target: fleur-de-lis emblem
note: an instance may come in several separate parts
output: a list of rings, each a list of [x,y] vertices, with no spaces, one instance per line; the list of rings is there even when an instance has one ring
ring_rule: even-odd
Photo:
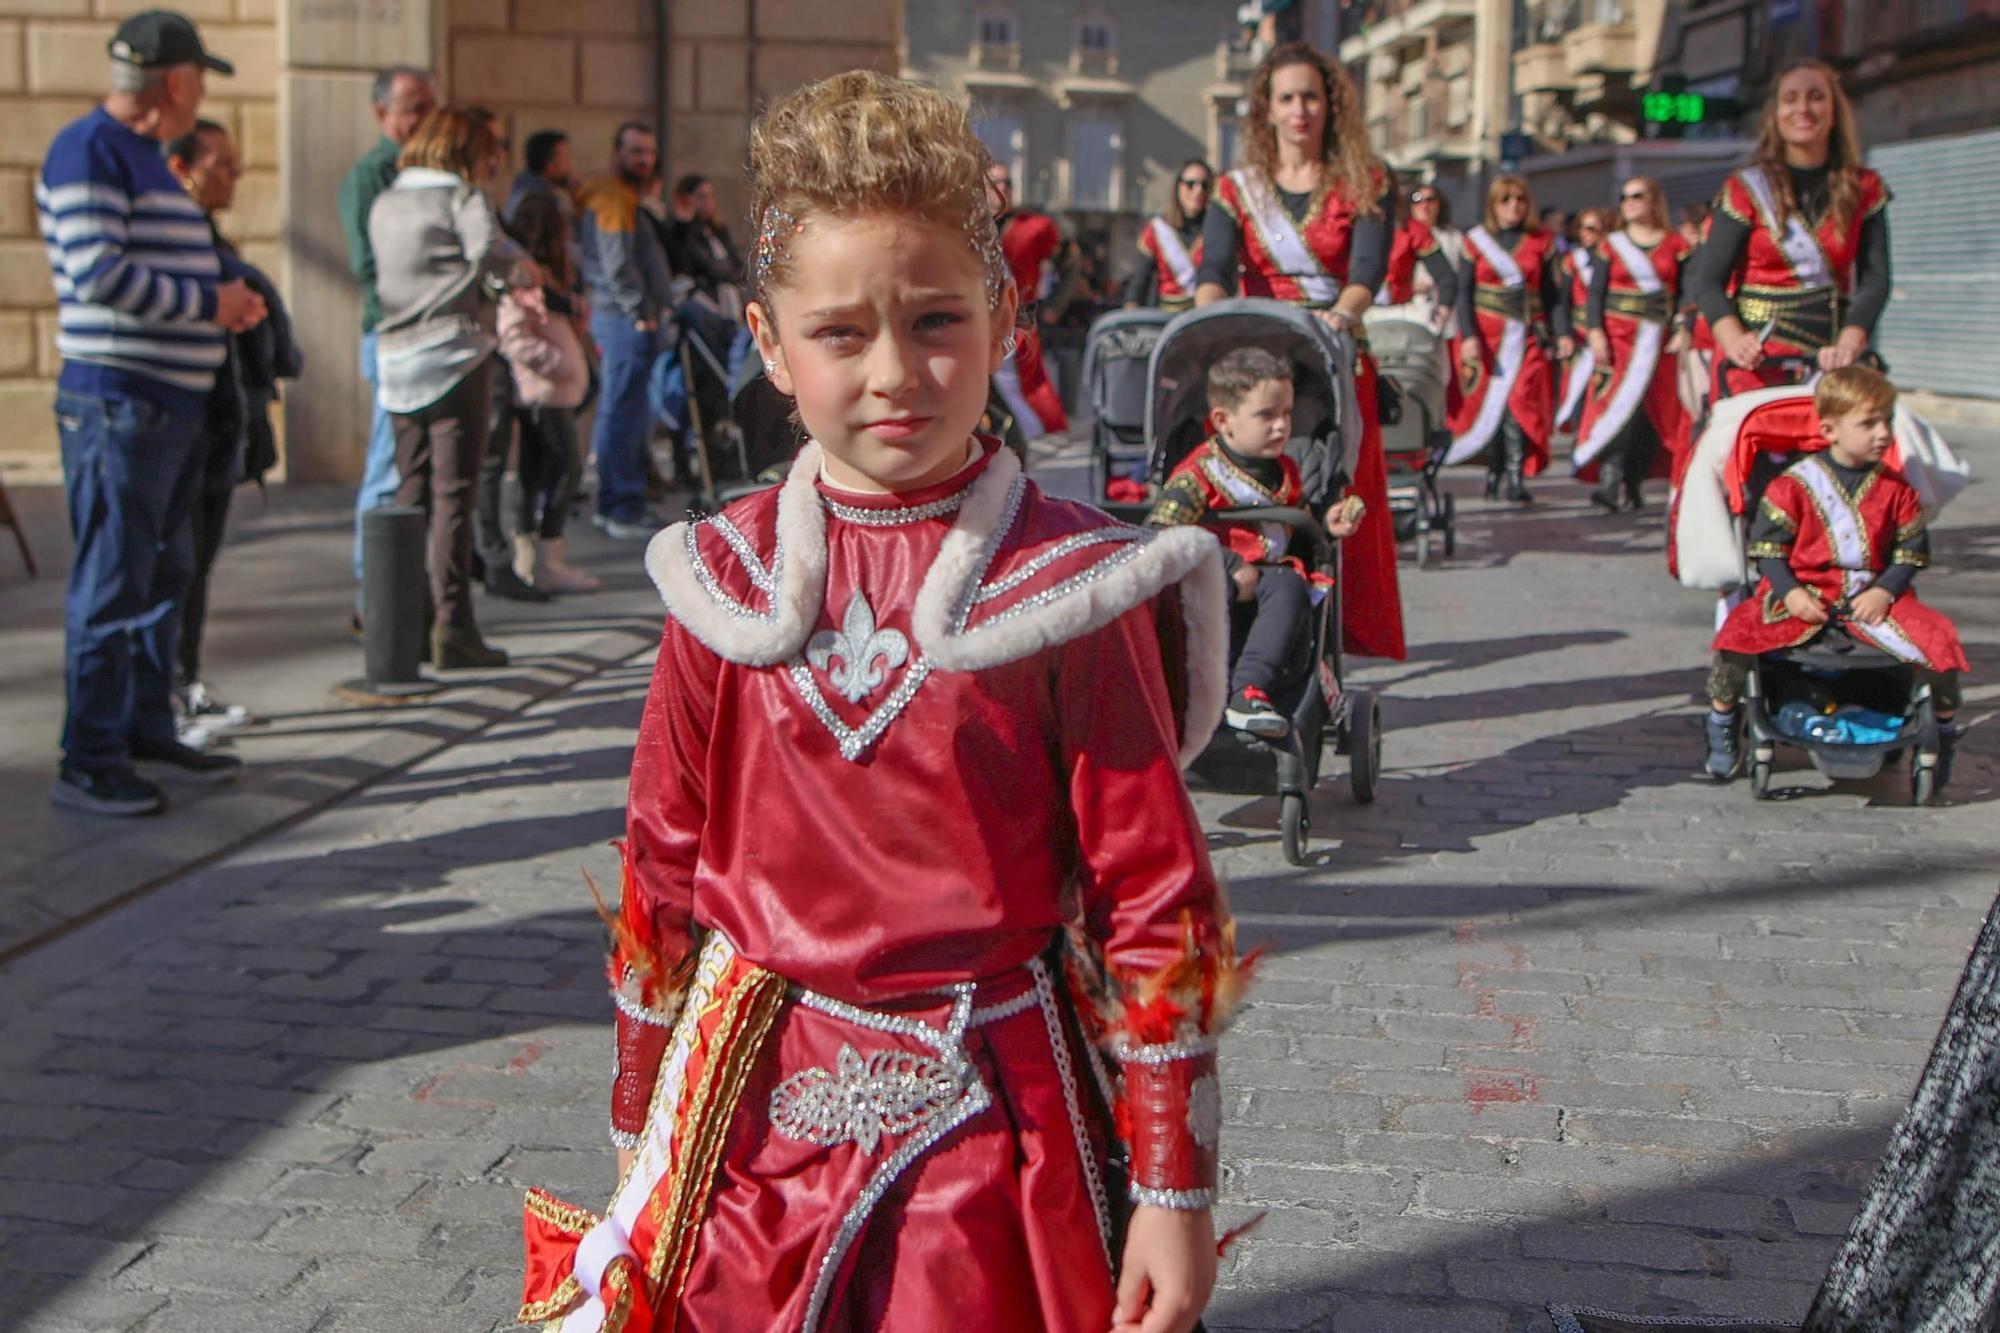
[[[885,682],[887,672],[903,665],[910,655],[907,637],[894,629],[877,629],[876,617],[864,593],[857,589],[846,608],[841,631],[823,630],[813,635],[806,645],[806,658],[812,666],[827,673],[832,683],[850,703],[859,703]],[[838,658],[839,666],[831,665]]]

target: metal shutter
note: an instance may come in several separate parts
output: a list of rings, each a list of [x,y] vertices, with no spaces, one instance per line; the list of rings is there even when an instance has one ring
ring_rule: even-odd
[[[1892,297],[1878,326],[1876,342],[1900,386],[1954,395],[2000,398],[2000,381],[1993,372],[1993,348],[2000,339],[2000,192],[1992,186],[2000,177],[2000,130],[1885,145],[1869,155],[1895,195],[1889,209],[1893,281]]]

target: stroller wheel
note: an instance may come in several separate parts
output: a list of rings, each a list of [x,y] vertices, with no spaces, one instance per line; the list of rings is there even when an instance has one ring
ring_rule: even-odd
[[[1308,846],[1310,826],[1305,795],[1299,793],[1283,793],[1281,797],[1280,826],[1283,853],[1287,862],[1295,867],[1305,864],[1305,854]]]
[[[1350,696],[1350,708],[1348,720],[1348,752],[1350,764],[1350,782],[1357,804],[1373,804],[1381,758],[1381,730],[1379,704],[1373,694],[1367,691],[1353,691]]]
[[[1455,497],[1447,493],[1442,497],[1441,524],[1443,535],[1443,553],[1447,560],[1455,556]]]
[[[1912,804],[1916,806],[1930,805],[1935,795],[1936,771],[1935,765],[1936,755],[1920,751],[1912,755],[1910,765]]]
[[[1770,758],[1755,758],[1751,764],[1750,775],[1751,792],[1754,799],[1765,800],[1770,798],[1770,786],[1773,770],[1773,764]]]

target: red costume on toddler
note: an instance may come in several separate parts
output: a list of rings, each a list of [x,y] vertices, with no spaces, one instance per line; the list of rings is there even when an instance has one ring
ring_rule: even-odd
[[[1206,1208],[1213,1198],[1220,1103],[1213,1042],[1240,988],[1229,923],[1179,766],[1202,748],[1221,713],[1227,620],[1220,548],[1205,532],[1128,527],[1087,506],[1046,498],[995,442],[982,440],[966,468],[945,483],[902,495],[845,493],[823,482],[817,445],[806,446],[784,485],[658,535],[647,558],[670,614],[633,761],[623,890],[611,963],[620,1034],[613,1137],[638,1155],[604,1218],[531,1194],[525,1321],[579,1330],[932,1330],[957,1326],[1101,1333],[1111,1325],[1116,1255],[1107,1148],[1121,1137],[1130,1150],[1132,1200],[1157,1207]]]
[[[1849,489],[1823,450],[1796,462],[1765,489],[1748,552],[1753,559],[1786,559],[1800,584],[1814,592],[1826,608],[1854,599],[1894,565],[1920,567],[1927,562],[1923,540],[1926,524],[1916,490],[1895,473],[1879,464],[1862,474],[1859,484]],[[1849,634],[1913,665],[1937,672],[1964,671],[1968,663],[1950,618],[1918,601],[1913,589],[1898,594],[1885,620],[1874,626],[1849,618],[1842,623]],[[1754,655],[1800,646],[1823,630],[1795,618],[1765,577],[1754,596],[1735,606],[1712,643],[1717,651]]]

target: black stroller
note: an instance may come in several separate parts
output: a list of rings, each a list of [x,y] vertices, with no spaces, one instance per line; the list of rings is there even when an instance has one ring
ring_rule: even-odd
[[[1230,521],[1279,523],[1291,530],[1292,548],[1310,569],[1339,581],[1340,544],[1327,536],[1318,516],[1347,481],[1346,464],[1359,430],[1352,374],[1354,349],[1306,310],[1268,299],[1231,299],[1177,316],[1162,332],[1152,354],[1145,436],[1151,443],[1148,479],[1157,487],[1207,435],[1206,370],[1230,349],[1250,342],[1290,359],[1295,373],[1294,437],[1287,449],[1303,475],[1307,509],[1260,507],[1229,510]],[[1268,755],[1275,760],[1283,851],[1290,864],[1303,865],[1309,836],[1308,794],[1318,781],[1323,750],[1328,737],[1349,760],[1351,788],[1358,803],[1373,802],[1380,765],[1382,732],[1378,702],[1368,690],[1346,688],[1341,648],[1340,597],[1332,588],[1319,601],[1296,650],[1299,660],[1288,689],[1273,692],[1275,704],[1291,721],[1290,736],[1269,741],[1225,729],[1196,766],[1199,771],[1217,751]]]
[[[1104,499],[1112,479],[1121,474],[1136,478],[1149,461],[1145,419],[1152,353],[1173,316],[1155,308],[1110,311],[1094,320],[1085,338],[1081,379],[1092,410],[1092,499]]]
[[[1392,475],[1389,495],[1398,541],[1414,539],[1418,566],[1427,565],[1440,545],[1445,558],[1455,555],[1455,501],[1438,487],[1438,474],[1452,438],[1445,416],[1447,364],[1438,334],[1428,325],[1405,318],[1367,318],[1368,341],[1382,380],[1393,384],[1401,411],[1385,414],[1381,426],[1386,467]],[[1408,484],[1394,484],[1407,475]]]

